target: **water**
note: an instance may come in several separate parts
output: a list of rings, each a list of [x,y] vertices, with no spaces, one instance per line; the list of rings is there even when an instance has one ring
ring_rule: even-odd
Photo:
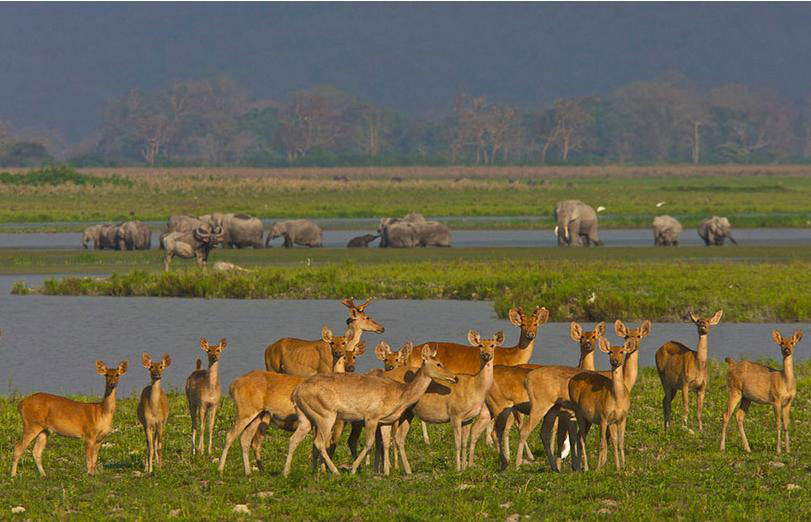
[[[225,393],[231,380],[248,371],[264,367],[264,347],[283,336],[318,339],[322,324],[343,332],[346,309],[336,300],[242,300],[151,298],[13,296],[8,293],[12,280],[23,279],[34,285],[46,276],[1,276],[0,281],[0,352],[4,361],[0,375],[0,393],[44,391],[60,394],[84,393],[101,396],[104,380],[95,373],[94,360],[100,359],[110,366],[128,358],[130,371],[121,380],[120,397],[133,395],[149,382],[147,371],[139,364],[142,351],[157,357],[168,352],[174,361],[164,374],[164,386],[181,390],[198,357],[205,360],[198,341],[201,336],[215,342],[224,336],[229,341],[221,361],[221,381]],[[516,344],[519,330],[508,322],[497,318],[489,302],[385,300],[375,301],[367,308],[371,316],[387,328],[384,334],[365,333],[366,352],[358,360],[358,372],[382,365],[374,356],[374,345],[384,339],[396,350],[406,341],[445,340],[466,343],[466,332],[472,328],[487,336],[503,329],[507,346]],[[808,330],[808,325],[744,324],[721,323],[710,333],[710,357],[743,356],[752,359],[767,357],[779,360],[779,349],[771,340],[771,329],[778,328],[786,335],[798,327]],[[569,337],[569,323],[552,323],[541,326],[532,362],[552,364],[577,364],[578,347]],[[654,323],[651,335],[643,341],[639,364],[652,367],[656,348],[672,338],[694,347],[697,340],[696,328],[691,324]],[[606,356],[597,353],[598,368],[608,367]],[[797,349],[797,360],[809,357],[809,350]],[[616,341],[611,327],[609,338]]]
[[[453,230],[452,245],[456,247],[553,247],[557,245],[552,230],[522,229],[509,229],[507,230]],[[0,233],[0,248],[31,249],[81,249],[81,233]],[[741,245],[766,245],[811,244],[811,228],[754,228],[752,229],[734,229],[734,235]],[[652,232],[648,229],[606,229],[599,232],[607,247],[649,246],[653,245]],[[327,230],[323,232],[323,246],[330,248],[343,248],[351,238],[369,233],[375,234],[376,224],[369,223],[369,229],[345,230]],[[681,236],[681,245],[699,245],[703,244],[694,229],[686,229]],[[155,231],[152,236],[152,247],[159,248],[159,234]],[[271,244],[275,247],[281,247],[282,238],[278,238]],[[377,239],[370,247],[377,247]]]

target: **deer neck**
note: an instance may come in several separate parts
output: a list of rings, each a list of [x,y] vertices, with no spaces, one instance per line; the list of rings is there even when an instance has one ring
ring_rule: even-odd
[[[218,384],[219,359],[209,364],[208,375],[208,383],[209,387],[216,387]]]
[[[360,341],[363,331],[359,328],[355,326],[354,322],[350,323],[350,327],[352,334],[347,344],[352,349],[354,349]]]
[[[708,334],[702,334],[704,335],[699,335],[699,339],[697,347],[697,360],[698,366],[700,370],[705,370],[707,366],[708,356]]]
[[[150,394],[149,398],[150,404],[155,405],[159,404],[161,393],[161,379],[153,379],[151,383]]]
[[[793,367],[793,354],[784,358],[784,365],[783,372],[787,384],[789,389],[796,389],[796,382]]]
[[[594,354],[594,350],[588,351],[581,349],[580,357],[578,365],[578,368],[585,370],[591,371],[595,371]]]
[[[103,415],[107,415],[111,416],[114,414],[116,407],[116,391],[117,387],[113,388],[107,386],[105,390],[105,395],[101,404],[102,410]]]
[[[493,380],[493,373],[494,357],[493,357],[488,361],[481,367],[479,372],[476,378],[476,383],[478,386],[487,390],[492,386]]]
[[[535,341],[537,338],[537,331],[534,337],[530,340],[522,328],[520,331],[519,341],[516,347],[522,350],[527,350],[531,358],[532,352],[534,348]]]
[[[625,363],[622,366],[612,369],[611,377],[612,383],[612,394],[615,399],[619,399],[623,397],[628,393],[628,389],[625,384],[624,375],[624,371]]]
[[[423,367],[421,367],[417,372],[413,380],[409,383],[406,386],[401,397],[401,406],[407,407],[412,404],[416,403],[426,391],[432,379],[428,376]]]
[[[626,356],[625,361],[622,367],[622,378],[625,388],[630,392],[635,385],[638,374],[638,365],[639,351],[638,349]]]

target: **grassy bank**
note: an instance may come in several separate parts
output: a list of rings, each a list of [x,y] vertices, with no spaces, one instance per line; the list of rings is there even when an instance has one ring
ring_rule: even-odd
[[[119,183],[78,184],[67,182],[60,185],[0,183],[0,222],[92,222],[125,220],[132,215],[143,220],[163,221],[171,214],[202,214],[214,211],[244,212],[261,217],[357,218],[402,215],[412,210],[444,218],[467,216],[550,216],[556,200],[579,199],[609,209],[600,218],[605,226],[649,226],[652,216],[665,213],[678,216],[685,226],[693,226],[711,214],[728,215],[736,226],[808,226],[811,222],[807,201],[811,198],[811,169],[806,166],[723,166],[699,167],[651,167],[489,168],[446,167],[442,168],[287,169],[91,169],[85,172],[97,179],[109,177]],[[516,219],[507,226],[549,226],[548,222]]]
[[[226,274],[192,268],[179,268],[167,274],[159,271],[158,257],[151,257],[148,269],[126,270],[133,265],[115,265],[125,270],[108,277],[68,277],[46,280],[42,288],[30,289],[20,283],[13,291],[23,294],[188,297],[256,299],[271,298],[337,298],[368,295],[382,298],[492,300],[499,316],[504,317],[509,306],[542,304],[550,310],[552,320],[605,320],[618,317],[664,321],[681,320],[688,310],[725,310],[725,321],[804,321],[811,318],[811,296],[800,289],[811,287],[811,270],[808,247],[776,251],[749,247],[738,249],[681,248],[677,249],[599,249],[579,250],[537,249],[461,249],[404,251],[394,255],[373,248],[352,257],[350,253],[296,251],[274,266],[254,265],[249,273]],[[258,250],[249,257],[246,253],[223,253],[221,258],[242,262],[269,253]],[[81,255],[86,260],[135,260],[148,253],[118,258],[96,253]],[[95,269],[109,269],[111,265],[97,264]]]
[[[415,474],[407,479],[397,473],[382,479],[363,470],[356,476],[325,477],[310,473],[308,439],[298,449],[290,478],[280,477],[289,434],[271,428],[264,449],[266,472],[244,477],[238,447],[232,448],[224,475],[219,475],[211,457],[191,457],[190,417],[182,394],[171,394],[163,466],[152,477],[142,473],[145,442],[135,413],[136,399],[119,400],[114,431],[106,440],[99,457],[100,473],[94,477],[85,476],[81,441],[52,436],[43,457],[48,478],[37,477],[30,450],[24,455],[18,478],[9,478],[11,447],[19,438],[21,425],[16,408],[17,397],[0,398],[0,436],[7,450],[0,453],[1,519],[94,519],[157,520],[174,516],[189,520],[256,519],[366,520],[485,519],[495,520],[554,519],[651,520],[669,519],[732,520],[801,520],[807,516],[806,498],[811,486],[808,462],[811,439],[811,400],[806,392],[811,386],[811,364],[797,366],[799,393],[792,410],[791,436],[793,453],[779,457],[774,454],[775,434],[773,413],[769,406],[753,405],[745,422],[753,454],[743,454],[735,426],[729,427],[727,452],[718,452],[721,413],[727,399],[721,365],[713,361],[704,412],[705,433],[689,432],[678,426],[667,435],[661,433],[661,387],[654,371],[643,369],[633,395],[626,437],[627,468],[617,475],[611,454],[607,467],[598,472],[553,474],[544,464],[536,463],[498,473],[496,452],[480,443],[476,466],[459,474],[453,470],[453,435],[448,425],[430,427],[432,446],[425,446],[415,429],[406,444]],[[226,431],[233,423],[234,407],[227,397],[217,419],[215,454],[219,456]],[[134,366],[123,378],[147,382],[146,371]],[[590,458],[596,460],[597,434],[593,429],[589,436]],[[536,456],[543,455],[535,433],[529,440]],[[343,443],[336,452],[339,463],[349,459]],[[250,514],[235,515],[234,506],[245,503]],[[695,428],[695,398],[691,398],[691,428]],[[11,508],[22,505],[26,513],[13,516]],[[680,414],[678,400],[673,404],[677,419]],[[597,363],[604,368],[607,363],[602,356]],[[517,434],[513,431],[513,454]]]

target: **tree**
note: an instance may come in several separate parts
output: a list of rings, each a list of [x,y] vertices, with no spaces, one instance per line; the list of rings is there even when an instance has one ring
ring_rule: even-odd
[[[353,100],[347,95],[329,86],[293,93],[290,97],[289,103],[282,112],[279,135],[287,153],[288,162],[293,163],[305,156],[314,148],[327,148],[333,146],[342,134],[344,127],[341,117],[343,111]]]

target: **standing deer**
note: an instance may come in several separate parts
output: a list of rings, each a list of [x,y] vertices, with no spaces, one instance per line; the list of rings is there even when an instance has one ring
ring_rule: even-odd
[[[145,432],[147,449],[145,464],[145,472],[152,472],[154,459],[160,467],[162,460],[163,439],[165,423],[168,417],[168,397],[161,387],[162,372],[171,364],[171,357],[166,353],[159,362],[152,361],[148,353],[144,352],[141,359],[143,365],[150,373],[151,383],[143,388],[137,408],[137,414]]]
[[[219,380],[219,361],[222,351],[227,347],[226,338],[221,339],[218,345],[210,346],[206,339],[200,338],[200,347],[208,354],[208,370],[201,369],[201,360],[197,360],[196,370],[191,373],[187,379],[185,389],[191,417],[193,454],[203,453],[203,445],[206,415],[208,415],[209,429],[208,455],[212,452],[214,424],[221,397],[221,390]],[[199,442],[197,439],[199,425]]]
[[[322,334],[322,339],[314,340],[305,340],[293,338],[282,338],[267,347],[265,353],[265,364],[267,370],[282,373],[307,377],[320,373],[330,373],[335,363],[328,342],[324,340]],[[348,308],[349,316],[346,323],[351,331],[351,347],[357,346],[360,342],[361,336],[364,331],[383,333],[384,327],[369,317],[364,310],[372,300],[368,299],[363,305],[356,305],[349,299],[345,299],[341,302]]]
[[[661,346],[656,353],[656,365],[664,392],[662,403],[664,420],[664,429],[667,430],[671,423],[671,403],[677,391],[681,389],[684,407],[683,425],[687,426],[689,406],[689,392],[694,390],[697,394],[697,415],[699,432],[703,432],[702,417],[703,404],[708,382],[707,362],[708,358],[708,335],[711,327],[719,323],[723,314],[723,310],[719,310],[712,317],[703,318],[690,311],[690,317],[698,329],[699,341],[695,352],[683,344],[676,341],[670,341]]]
[[[412,348],[405,352],[402,348],[399,352],[393,352],[387,342],[380,341],[375,349],[376,357],[383,362],[384,368],[380,375],[394,369],[408,364],[408,356]],[[430,445],[430,438],[427,429],[427,423],[421,422],[423,440],[426,445]],[[396,451],[394,455],[395,461],[395,468],[397,465],[397,455]]]
[[[46,476],[42,463],[42,455],[47,443],[48,435],[54,433],[69,437],[78,438],[84,440],[87,474],[95,474],[100,441],[111,432],[116,404],[116,390],[120,376],[127,372],[128,363],[125,359],[114,369],[109,369],[102,361],[96,360],[96,372],[105,377],[105,393],[102,403],[81,403],[62,397],[45,393],[36,393],[24,398],[17,407],[23,421],[23,431],[21,439],[14,447],[11,477],[16,476],[19,459],[32,441],[36,439],[33,450],[33,456],[38,470],[41,476]]]
[[[630,392],[624,383],[622,367],[626,362],[626,357],[632,350],[627,340],[623,346],[611,346],[605,337],[601,337],[599,342],[601,351],[609,353],[611,372],[610,378],[596,372],[585,371],[573,377],[568,384],[570,400],[574,406],[579,430],[578,447],[584,470],[588,470],[588,461],[585,441],[591,425],[599,422],[600,430],[600,446],[597,469],[601,469],[607,459],[607,434],[609,429],[614,450],[615,467],[618,471],[625,465],[624,440],[627,416],[630,405]]]
[[[751,450],[744,429],[744,419],[751,402],[772,405],[775,413],[777,433],[777,455],[781,454],[781,421],[785,436],[785,452],[790,453],[790,440],[789,433],[790,413],[792,402],[796,395],[796,381],[793,368],[793,353],[796,343],[802,339],[804,333],[800,330],[796,330],[791,338],[785,338],[775,329],[772,334],[774,342],[780,346],[783,359],[783,371],[776,370],[757,363],[744,360],[737,363],[730,358],[724,359],[728,365],[727,376],[728,400],[727,411],[723,414],[720,450],[725,450],[726,431],[730,417],[734,411],[744,449],[749,454]],[[735,411],[740,401],[740,410]]]
[[[400,419],[404,412],[422,397],[432,380],[442,383],[454,383],[458,381],[457,377],[445,369],[436,357],[436,350],[426,348],[422,353],[423,363],[411,383],[405,384],[383,377],[372,375],[342,374],[321,374],[309,378],[298,386],[292,395],[300,424],[290,439],[283,475],[288,476],[295,449],[315,425],[317,432],[314,438],[314,444],[324,462],[335,475],[339,471],[327,453],[329,438],[336,419],[347,421],[363,421],[366,434],[365,446],[353,462],[351,470],[353,475],[371,448],[378,426],[393,424]],[[404,449],[399,447],[401,458],[405,461]]]

